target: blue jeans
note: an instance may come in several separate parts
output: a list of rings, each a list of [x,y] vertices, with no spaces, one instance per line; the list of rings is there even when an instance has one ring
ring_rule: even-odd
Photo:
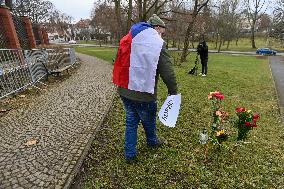
[[[139,122],[141,121],[146,134],[147,142],[148,145],[153,145],[157,144],[158,141],[156,133],[156,119],[157,105],[156,101],[147,102],[143,102],[131,100],[121,96],[122,101],[123,101],[126,113],[126,120],[125,143],[125,157],[126,159],[130,159],[135,156],[136,156],[137,152],[136,153],[137,137],[137,130]]]

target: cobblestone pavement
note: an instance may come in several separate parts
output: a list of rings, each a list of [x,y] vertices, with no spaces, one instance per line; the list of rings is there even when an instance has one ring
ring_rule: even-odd
[[[52,88],[43,95],[38,96],[30,103],[17,110],[13,111],[1,118],[0,127],[0,188],[25,188],[29,189],[34,188],[63,188],[75,169],[87,145],[92,138],[95,130],[111,103],[115,88],[111,81],[112,66],[93,57],[85,55],[79,54],[79,58],[84,62],[76,73],[57,87]],[[32,143],[27,144],[28,141]]]

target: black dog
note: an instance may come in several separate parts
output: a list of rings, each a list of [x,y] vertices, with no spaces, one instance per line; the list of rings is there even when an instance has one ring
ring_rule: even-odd
[[[190,74],[194,75],[194,73],[197,77],[198,65],[199,61],[198,56],[200,54],[197,54],[195,62],[195,66],[187,73]]]

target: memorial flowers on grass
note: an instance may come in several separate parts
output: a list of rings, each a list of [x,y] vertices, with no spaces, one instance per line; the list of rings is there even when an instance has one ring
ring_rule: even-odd
[[[250,110],[245,109],[247,108],[241,107],[237,107],[235,111],[238,117],[238,118],[235,123],[235,126],[238,130],[238,135],[237,139],[238,141],[245,140],[250,130],[257,127],[257,121],[260,117],[261,116],[257,113],[254,113]]]
[[[215,144],[222,144],[227,140],[228,136],[224,126],[225,119],[228,117],[228,113],[224,111],[223,110],[222,104],[224,97],[224,96],[220,91],[216,91],[214,92],[210,92],[209,96],[208,94],[208,99],[211,100],[212,104],[211,109],[212,109],[212,113],[213,121],[211,128],[211,141]]]

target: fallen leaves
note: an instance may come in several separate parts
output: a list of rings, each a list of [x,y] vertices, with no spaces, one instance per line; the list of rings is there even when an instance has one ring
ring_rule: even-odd
[[[37,142],[37,140],[35,139],[29,139],[26,143],[27,146],[35,145]]]
[[[11,109],[0,109],[0,113],[4,113],[10,110]]]

